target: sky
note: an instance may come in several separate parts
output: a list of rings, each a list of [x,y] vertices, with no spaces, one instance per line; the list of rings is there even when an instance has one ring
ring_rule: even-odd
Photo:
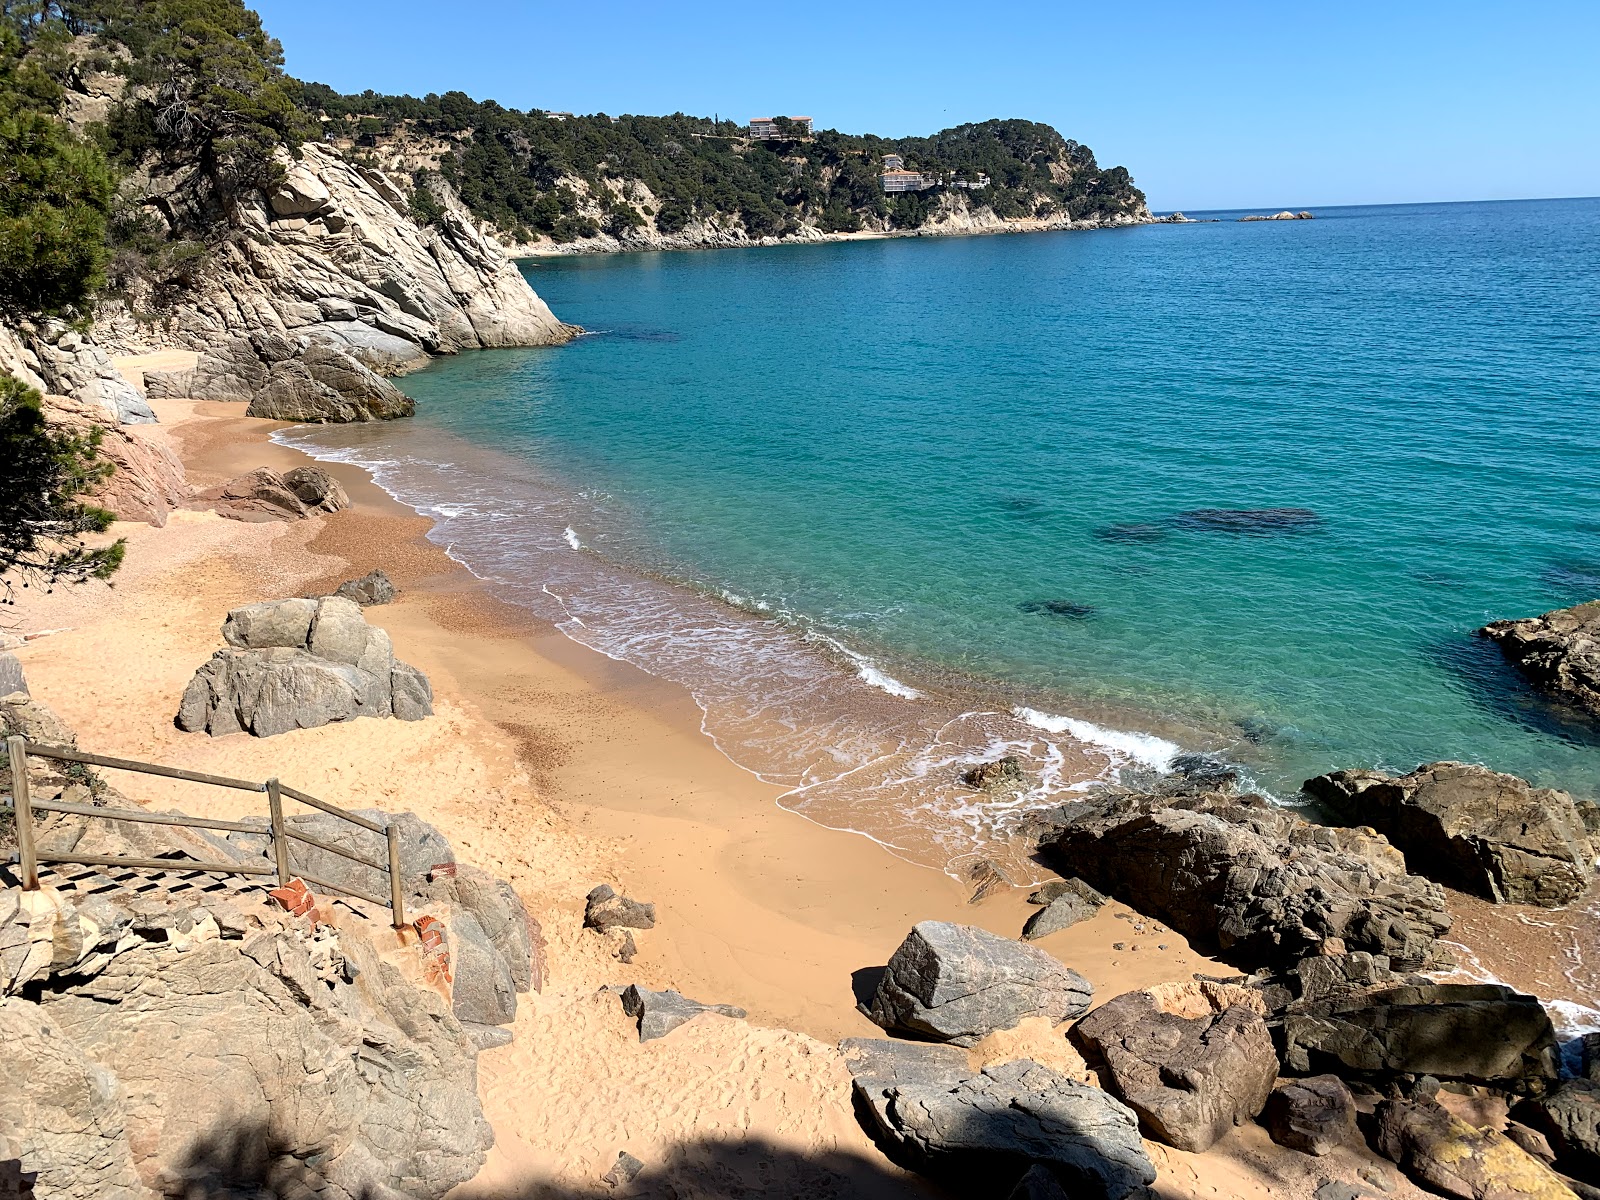
[[[423,3],[418,0],[256,0],[266,28],[283,42],[290,73],[348,92],[426,93],[459,90],[512,107],[623,114],[811,115],[819,127],[903,137],[997,116],[1039,120],[1091,147],[1103,165],[1125,165],[1158,211],[1600,195],[1600,0],[1297,3],[1215,4],[1161,0],[1097,4],[925,0],[873,6],[700,3]]]

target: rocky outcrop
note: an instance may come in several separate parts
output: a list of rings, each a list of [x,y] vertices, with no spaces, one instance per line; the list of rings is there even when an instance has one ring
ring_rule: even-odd
[[[1140,1140],[1136,1114],[1109,1094],[1027,1059],[993,1065],[974,1075],[959,1052],[947,1047],[910,1045],[866,1039],[848,1039],[841,1044],[864,1119],[890,1156],[945,1183],[982,1187],[971,1194],[1004,1195],[1035,1167],[1042,1167],[1070,1196],[1096,1200],[1120,1200],[1155,1181],[1156,1173]]]
[[[1357,1110],[1351,1090],[1335,1075],[1319,1075],[1286,1083],[1276,1088],[1269,1097],[1260,1118],[1275,1143],[1314,1156],[1322,1156],[1358,1139]]]
[[[269,196],[258,193],[244,199],[235,217],[239,235],[213,248],[212,259],[193,293],[180,300],[166,316],[181,345],[204,352],[258,332],[305,337],[340,350],[383,375],[421,365],[430,355],[475,348],[556,344],[570,339],[578,330],[557,320],[494,242],[480,233],[452,193],[441,184],[433,185],[440,216],[425,228],[413,222],[408,194],[383,172],[346,161],[331,150],[311,142],[296,163],[285,159],[285,182]],[[146,179],[146,198],[152,211],[175,210],[187,174],[155,172]]]
[[[1205,982],[1168,984],[1115,997],[1075,1024],[1071,1036],[1091,1066],[1100,1066],[1103,1082],[1138,1114],[1147,1134],[1185,1151],[1203,1152],[1236,1125],[1252,1120],[1264,1107],[1278,1073],[1278,1059],[1264,1018],[1265,1006],[1259,993],[1243,987]]]
[[[200,354],[193,369],[146,372],[145,387],[152,398],[176,397],[249,403],[247,415],[277,420],[314,423],[380,420],[411,416],[415,403],[345,347],[304,336],[290,336],[273,332],[258,332],[232,339]]]
[[[398,594],[398,590],[383,570],[375,569],[359,579],[349,580],[340,584],[333,594],[355,601],[363,608],[391,603]]]
[[[1540,1094],[1558,1078],[1559,1054],[1550,1018],[1536,998],[1500,985],[1420,982],[1356,991],[1338,990],[1290,1002],[1277,1017],[1285,1072],[1303,1075],[1329,1073],[1379,1084],[1428,1076],[1441,1080],[1490,1086],[1507,1091]]]
[[[1017,755],[1008,755],[997,759],[980,763],[962,772],[960,778],[965,785],[983,792],[999,792],[1025,790],[1030,784]]]
[[[1341,771],[1307,780],[1303,790],[1343,823],[1373,827],[1403,852],[1412,872],[1492,901],[1556,907],[1572,902],[1586,890],[1592,876],[1594,851],[1582,818],[1569,794],[1548,789],[1536,789],[1520,778],[1461,763],[1439,761],[1397,778],[1377,771]]]
[[[1043,1016],[1057,1023],[1084,1013],[1093,997],[1090,983],[1044,952],[975,927],[926,920],[917,925],[891,957],[866,1013],[882,1028],[968,1047],[994,1031],[1012,1028],[1028,1017]]]
[[[1314,214],[1309,211],[1303,210],[1297,212],[1289,210],[1284,210],[1277,213],[1268,215],[1251,215],[1239,218],[1239,221],[1244,223],[1264,221],[1305,220],[1314,219]]]
[[[157,419],[141,394],[115,368],[102,346],[59,320],[22,321],[13,327],[0,326],[0,370],[45,394],[64,396],[95,415],[99,423],[110,425],[150,423]]]
[[[113,466],[112,474],[89,491],[85,499],[116,514],[118,519],[164,526],[170,512],[184,505],[189,491],[183,466],[161,432],[149,427],[125,428],[114,421],[100,404],[58,395],[46,395],[43,404],[44,415],[51,424],[79,432],[100,431],[99,457]]]
[[[475,1048],[437,991],[409,982],[373,939],[366,922],[319,909],[314,919],[295,918],[240,897],[168,902],[158,891],[126,908],[119,897],[54,892],[0,893],[0,945],[22,945],[35,967],[18,973],[9,950],[0,1013],[11,1063],[30,1062],[29,1086],[0,1092],[0,1155],[20,1141],[24,1168],[40,1173],[41,1195],[138,1196],[182,1193],[186,1180],[224,1178],[276,1194],[439,1195],[476,1172],[492,1139],[476,1098]],[[34,1003],[15,994],[24,979],[46,982]]]
[[[744,1009],[722,1004],[706,1004],[689,999],[674,990],[652,991],[634,984],[628,987],[620,994],[624,1013],[636,1019],[641,1043],[662,1037],[701,1014],[709,1013],[742,1020],[747,1014]]]
[[[196,673],[185,691],[176,720],[180,729],[219,736],[243,731],[263,737],[364,716],[390,716],[413,721],[432,714],[432,688],[420,671],[395,659],[387,632],[367,624],[358,604],[341,596],[264,602],[231,611],[222,629],[230,648],[218,651]]]
[[[1372,1139],[1374,1147],[1415,1181],[1446,1196],[1476,1200],[1576,1200],[1575,1194],[1551,1169],[1492,1127],[1474,1128],[1436,1103],[1389,1099],[1378,1106]]]
[[[226,518],[245,521],[299,520],[321,512],[334,512],[349,506],[349,500],[342,487],[321,467],[302,467],[280,475],[268,468],[260,468],[216,486],[196,493],[187,503],[190,508],[211,510]]]
[[[1493,622],[1479,630],[1480,635],[1493,640],[1512,663],[1540,689],[1600,722],[1600,601],[1593,601],[1570,608],[1555,610],[1533,618]]]
[[[1044,837],[1040,849],[1048,860],[1243,967],[1290,966],[1330,939],[1341,938],[1348,948],[1384,955],[1406,970],[1448,958],[1437,939],[1451,927],[1439,886],[1406,873],[1404,858],[1385,840],[1368,832],[1316,826],[1256,795],[1239,796],[1218,792],[1114,796]]]

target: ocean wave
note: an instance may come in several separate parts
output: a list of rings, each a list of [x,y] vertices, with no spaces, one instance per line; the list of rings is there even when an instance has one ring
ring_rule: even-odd
[[[1019,705],[1012,713],[1021,721],[1044,732],[1069,735],[1077,741],[1099,747],[1124,762],[1135,762],[1163,772],[1170,770],[1173,761],[1183,750],[1176,744],[1151,734],[1107,729],[1081,719],[1047,713]]]
[[[852,663],[859,678],[870,685],[892,696],[909,700],[923,699],[923,693],[888,674],[869,657],[852,649],[830,636],[812,631],[806,636],[825,643]]]
[[[569,525],[564,528],[563,537],[567,544],[575,551],[583,549],[583,544],[572,526]]]

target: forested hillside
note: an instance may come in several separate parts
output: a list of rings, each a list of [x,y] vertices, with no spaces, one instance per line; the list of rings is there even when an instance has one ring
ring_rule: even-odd
[[[893,139],[818,129],[814,137],[755,142],[736,123],[677,114],[661,117],[596,115],[558,119],[536,110],[522,113],[457,92],[427,96],[339,95],[322,86],[307,85],[303,102],[322,119],[326,136],[354,153],[439,171],[473,212],[516,241],[542,236],[560,242],[605,235],[626,239],[632,230],[674,235],[697,221],[736,225],[752,238],[789,236],[808,228],[826,232],[919,228],[953,206],[991,210],[996,218],[1108,223],[1146,216],[1145,201],[1124,167],[1100,168],[1089,148],[1062,136],[1049,126],[1022,120],[995,120],[948,129],[928,137]],[[900,154],[908,168],[944,181],[929,190],[885,196],[878,180],[884,154]],[[957,188],[955,181],[975,182],[985,177],[991,182],[979,191]]]

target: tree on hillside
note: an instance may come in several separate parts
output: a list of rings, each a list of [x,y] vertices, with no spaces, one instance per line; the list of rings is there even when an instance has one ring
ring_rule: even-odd
[[[93,550],[82,543],[82,534],[104,532],[114,518],[111,512],[80,501],[83,494],[110,474],[114,467],[97,455],[102,432],[97,428],[83,433],[48,426],[43,415],[39,393],[8,374],[0,373],[0,575],[8,598],[17,580],[25,587],[108,578],[122,563],[125,547],[123,540]]]
[[[8,23],[0,26],[0,315],[55,315],[82,308],[100,282],[107,255],[104,232],[115,189],[114,176],[98,149],[76,137],[55,114],[61,89],[26,51],[19,30]]]

